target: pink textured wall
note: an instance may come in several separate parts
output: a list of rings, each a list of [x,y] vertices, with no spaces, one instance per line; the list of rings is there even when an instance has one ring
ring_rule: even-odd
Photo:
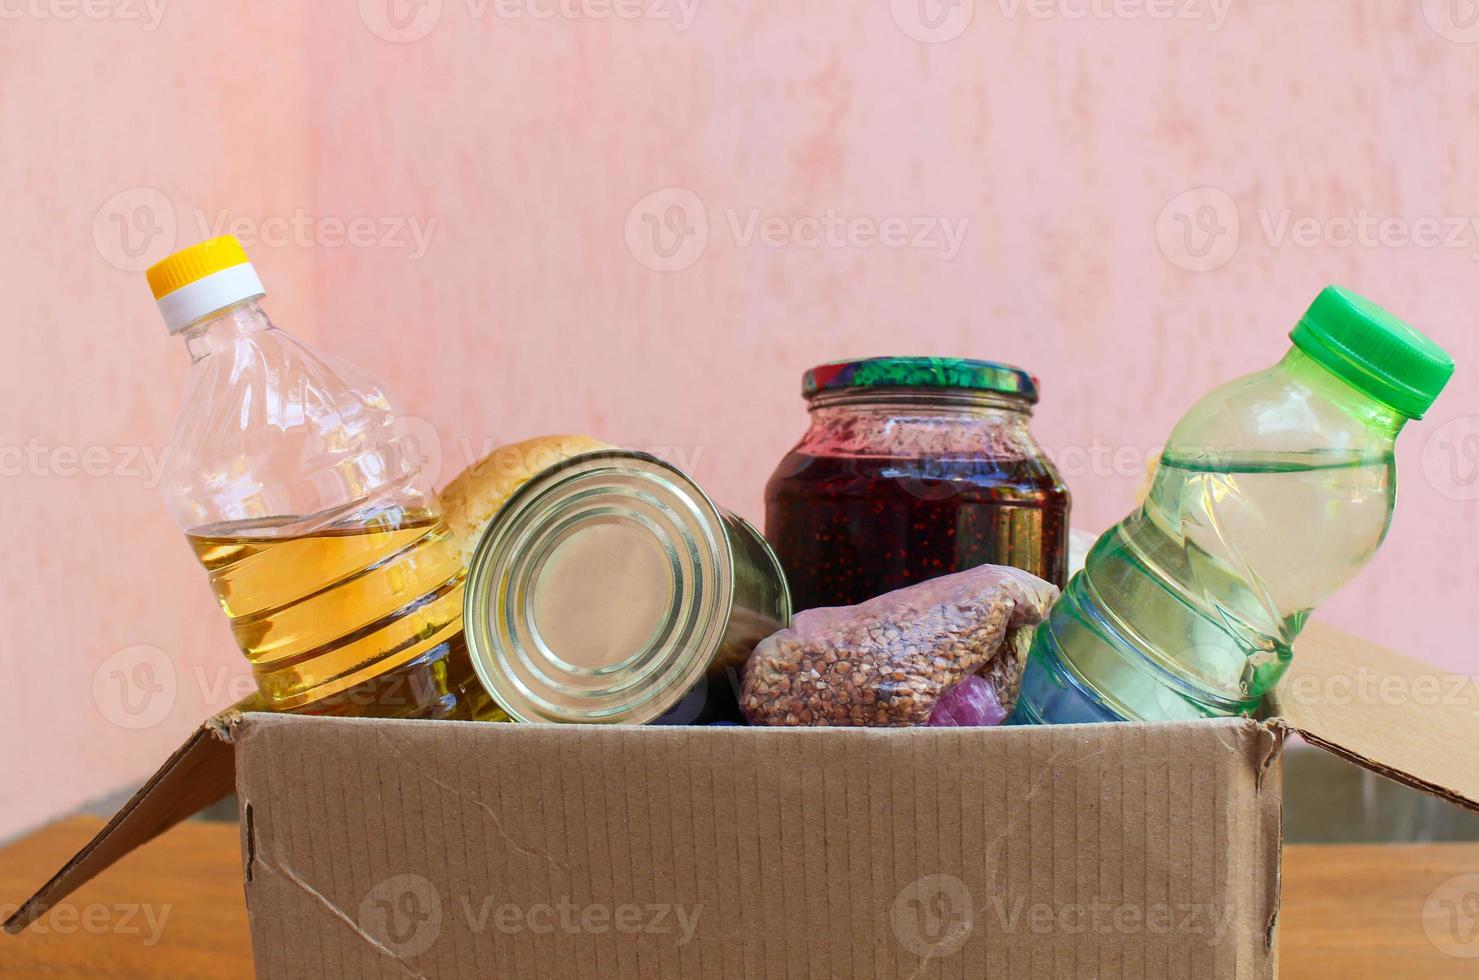
[[[1432,414],[1402,438],[1400,507],[1388,542],[1368,572],[1320,610],[1326,618],[1450,668],[1473,674],[1479,569],[1479,188],[1469,163],[1479,157],[1479,39],[1446,2],[1187,0],[1175,4],[1012,0],[809,0],[771,7],[672,0],[659,4],[363,0],[356,4],[169,5],[152,32],[136,24],[22,18],[0,29],[7,235],[0,239],[8,355],[1,363],[4,445],[163,446],[178,397],[184,357],[159,329],[139,275],[117,269],[115,211],[176,212],[180,245],[220,230],[241,232],[272,292],[270,310],[282,324],[373,370],[437,431],[443,481],[483,447],[558,429],[664,450],[730,506],[758,519],[763,480],[804,425],[799,373],[815,361],[885,352],[967,355],[1019,362],[1044,378],[1036,432],[1059,455],[1077,497],[1075,526],[1097,532],[1131,507],[1145,456],[1202,391],[1282,355],[1286,330],[1322,284],[1340,281],[1392,307],[1450,347],[1461,371]],[[0,837],[143,775],[220,696],[218,677],[242,673],[203,582],[151,489],[134,479],[29,472],[0,482],[0,509],[12,522],[0,601],[6,629],[0,738],[32,750],[6,754]],[[120,731],[106,671],[157,661],[125,650],[141,643],[163,651],[176,693],[154,723]]]
[[[181,344],[166,335],[140,271],[147,263],[200,238],[198,212],[291,210],[310,198],[305,37],[291,1],[169,6],[153,21],[142,3],[98,8],[107,18],[38,16],[22,5],[6,4],[0,24],[0,325],[5,343],[0,362],[0,515],[6,522],[0,589],[0,840],[107,792],[141,781],[218,704],[244,670],[198,567],[163,509],[155,475],[183,390],[187,359]],[[312,253],[275,249],[260,256],[280,315],[310,330]]]

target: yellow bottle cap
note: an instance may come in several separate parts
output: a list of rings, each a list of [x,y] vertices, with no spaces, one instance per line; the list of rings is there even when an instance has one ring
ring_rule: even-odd
[[[175,253],[147,270],[147,279],[169,331],[173,334],[216,312],[265,295],[265,289],[237,239],[228,235],[209,240]]]
[[[227,269],[250,263],[246,254],[236,237],[227,235],[202,242],[173,254],[148,269],[146,275],[156,301],[185,286]]]

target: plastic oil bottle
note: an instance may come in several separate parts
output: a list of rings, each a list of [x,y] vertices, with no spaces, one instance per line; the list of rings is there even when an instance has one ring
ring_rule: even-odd
[[[238,242],[228,235],[181,251],[148,270],[148,280],[170,333],[183,341],[191,360],[185,403],[177,420],[163,485],[167,505],[205,568],[240,649],[251,663],[261,697],[275,710],[372,716],[500,718],[472,672],[462,637],[463,564],[413,447],[384,391],[349,366],[317,354],[273,325],[259,303],[266,291]]]
[[[1406,421],[1421,418],[1453,374],[1453,360],[1434,343],[1370,301],[1333,286],[1321,293],[1290,335],[1293,347],[1277,365],[1222,386],[1202,399],[1175,427],[1143,507],[1101,536],[1051,614],[1037,630],[1013,723],[1073,723],[1118,720],[1171,720],[1252,714],[1289,665],[1293,642],[1314,606],[1345,583],[1372,557],[1387,532],[1396,498],[1394,442]]]

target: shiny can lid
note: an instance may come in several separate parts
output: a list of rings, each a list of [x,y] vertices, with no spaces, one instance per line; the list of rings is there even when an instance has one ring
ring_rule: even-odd
[[[524,722],[641,723],[659,717],[688,693],[705,674],[724,636],[733,603],[733,561],[720,510],[688,476],[652,455],[625,451],[589,453],[572,458],[534,477],[508,501],[485,530],[471,559],[464,601],[464,628],[473,665],[488,693],[513,717]]]
[[[926,388],[983,391],[1018,397],[1035,404],[1039,396],[1039,380],[1027,371],[1009,364],[964,358],[889,356],[832,362],[812,368],[803,374],[803,394],[807,399],[823,392],[865,388]]]

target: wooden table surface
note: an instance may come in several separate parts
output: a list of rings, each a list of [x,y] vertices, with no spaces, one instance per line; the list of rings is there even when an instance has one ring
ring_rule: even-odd
[[[152,977],[239,978],[252,975],[236,826],[191,821],[134,853],[74,894],[46,918],[18,937],[0,934],[0,977]],[[1479,844],[1292,846],[1285,849],[1281,949],[1283,977],[1479,978]],[[95,818],[74,818],[55,824],[0,851],[0,902],[18,902],[53,872],[102,826]]]

